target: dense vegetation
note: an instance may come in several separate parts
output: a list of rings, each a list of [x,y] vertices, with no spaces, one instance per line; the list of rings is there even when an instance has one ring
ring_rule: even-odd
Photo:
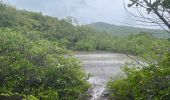
[[[66,33],[74,30],[73,26],[65,21],[62,20],[60,21],[55,18],[48,17],[37,13],[33,13],[25,11],[17,11],[16,9],[3,4],[1,4],[0,7],[0,51],[0,98],[3,99],[10,97],[14,97],[11,99],[16,99],[23,98],[33,100],[37,100],[40,98],[48,100],[66,99],[73,100],[77,99],[89,88],[89,84],[87,83],[87,79],[86,75],[82,72],[81,67],[78,60],[77,60],[70,55],[69,51],[59,46],[58,41],[61,35],[59,31]],[[49,20],[49,28],[45,29],[46,27],[45,20]],[[57,40],[53,33],[57,33],[58,37]],[[53,31],[57,29],[61,29],[57,31]],[[49,29],[54,27],[54,29]],[[49,30],[49,32],[46,31]]]
[[[128,35],[132,34],[136,35],[134,34],[140,34],[140,32],[144,32],[149,34],[155,37],[160,38],[166,38],[170,37],[170,34],[169,34],[163,30],[153,29],[139,28],[127,26],[119,25],[121,26],[115,25],[114,25],[102,22],[95,22],[97,23],[92,23],[87,25],[85,25],[101,32],[107,32],[117,36],[123,37],[127,37]]]
[[[144,63],[140,66],[135,65],[130,67],[126,66],[123,69],[126,75],[122,76],[118,76],[113,80],[108,83],[108,87],[110,94],[110,96],[113,100],[113,98],[117,100],[169,100],[170,98],[170,43],[165,41],[162,41],[154,40],[153,43],[148,42],[147,41],[148,45],[147,47],[143,47],[139,49],[140,53],[139,54],[141,58],[142,56],[142,63]],[[169,9],[170,4],[169,0],[129,0],[132,2],[127,6],[136,8],[140,14],[141,15],[137,16],[143,20],[147,20],[147,18],[142,15],[147,12],[150,15],[156,15],[157,19],[154,23],[163,25],[167,27],[167,32],[169,31],[170,27],[169,17],[165,17],[170,15],[169,14],[170,7]],[[147,21],[149,22],[154,20],[154,18],[152,18]],[[145,9],[144,12],[138,10],[141,9]]]
[[[74,100],[79,98],[89,87],[86,75],[82,72],[80,64],[71,54],[69,50],[93,51],[97,50],[106,51],[126,53],[134,54],[139,55],[150,65],[145,68],[141,70],[137,69],[138,67],[130,69],[126,67],[126,72],[129,77],[120,81],[114,83],[110,82],[109,87],[110,90],[117,88],[118,94],[111,93],[113,97],[118,96],[124,98],[128,98],[130,92],[130,97],[132,96],[137,99],[141,97],[148,97],[145,92],[141,92],[144,87],[154,86],[152,91],[159,91],[152,95],[156,98],[160,98],[156,95],[158,94],[167,98],[169,95],[169,89],[168,83],[164,83],[167,88],[163,88],[163,90],[157,89],[157,85],[161,87],[164,86],[164,84],[155,84],[149,79],[153,80],[157,77],[163,78],[167,76],[169,72],[169,53],[170,43],[168,40],[154,37],[150,34],[143,32],[139,33],[141,34],[130,35],[126,37],[121,37],[105,32],[99,32],[92,29],[86,26],[72,25],[71,23],[72,19],[69,18],[65,19],[60,19],[53,17],[45,16],[40,13],[29,12],[22,10],[18,10],[2,3],[0,3],[0,61],[0,95],[4,97],[13,96],[21,97],[28,99],[40,99],[38,98],[47,99],[68,99]],[[142,81],[143,87],[139,86],[142,84],[136,84],[140,81]],[[162,92],[167,95],[161,95]],[[133,74],[128,74],[131,72]],[[123,90],[127,90],[127,92]]]
[[[136,65],[129,67],[130,66],[125,66],[122,68],[125,74],[126,75],[119,75],[113,78],[108,84],[108,89],[110,93],[110,97],[115,99],[118,100],[164,100],[169,100],[170,98],[170,52],[169,53],[170,44],[169,44],[165,46],[163,42],[159,44],[156,40],[155,44],[156,45],[152,44],[152,47],[146,50],[146,52],[139,56],[142,57],[144,63],[143,66]]]

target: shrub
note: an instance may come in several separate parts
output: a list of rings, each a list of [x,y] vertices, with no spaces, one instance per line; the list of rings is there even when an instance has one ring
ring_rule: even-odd
[[[49,41],[42,39],[32,41],[27,38],[22,34],[20,32],[16,32],[9,29],[0,29],[0,42],[1,40],[0,49],[0,94],[4,93],[5,94],[18,94],[23,98],[32,99],[40,98],[49,99],[63,99],[67,98],[67,99],[71,98],[74,99],[78,98],[81,94],[87,90],[89,86],[86,80],[86,76],[82,71],[81,67],[79,63],[75,58],[71,57],[67,51],[67,50],[62,49],[57,46],[57,43]]]
[[[159,63],[151,65],[146,66],[141,68],[137,67],[130,68],[126,67],[124,69],[125,74],[126,72],[127,78],[123,79],[118,79],[117,81],[113,82],[109,82],[108,87],[109,90],[111,95],[111,98],[116,98],[116,100],[156,100],[169,100],[170,98],[170,67],[169,69],[170,63],[170,52],[167,52],[163,58]]]

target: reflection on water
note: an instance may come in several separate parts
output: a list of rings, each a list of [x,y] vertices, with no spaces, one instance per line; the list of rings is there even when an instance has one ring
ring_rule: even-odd
[[[126,55],[115,53],[97,52],[98,53],[92,52],[94,53],[79,52],[75,54],[75,58],[76,57],[81,61],[83,68],[87,74],[91,74],[93,76],[88,80],[91,85],[92,83],[92,87],[91,92],[90,90],[92,97],[88,99],[91,100],[107,100],[107,98],[102,97],[102,93],[103,94],[105,90],[105,86],[109,80],[110,77],[113,76],[114,76],[121,72],[121,71],[120,67],[126,63],[127,62],[131,62],[131,61]]]

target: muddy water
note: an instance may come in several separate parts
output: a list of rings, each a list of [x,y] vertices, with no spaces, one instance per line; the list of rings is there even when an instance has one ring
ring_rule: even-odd
[[[107,96],[105,94],[106,89],[105,87],[110,78],[111,77],[116,75],[121,72],[121,71],[120,67],[124,65],[127,62],[132,62],[128,57],[122,54],[115,53],[99,52],[77,52],[75,53],[75,57],[76,57],[80,60],[84,70],[85,70],[86,73],[91,75],[91,76],[88,81],[92,86],[91,91],[90,89],[90,94],[91,96],[86,100],[108,100]]]

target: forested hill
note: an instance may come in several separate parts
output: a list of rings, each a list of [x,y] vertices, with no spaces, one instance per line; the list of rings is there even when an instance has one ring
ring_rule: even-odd
[[[1,97],[9,97],[10,100],[22,100],[20,99],[29,100],[82,100],[81,97],[89,90],[90,86],[87,79],[89,79],[83,71],[80,62],[76,59],[68,51],[72,50],[87,51],[108,51],[113,52],[128,53],[136,55],[141,55],[143,59],[145,57],[147,62],[153,61],[154,63],[158,61],[158,65],[152,66],[140,71],[141,70],[130,71],[135,73],[134,75],[130,74],[132,78],[130,76],[128,84],[124,84],[125,81],[123,79],[123,84],[119,84],[126,87],[124,88],[131,92],[130,88],[131,89],[141,95],[146,95],[144,88],[148,87],[147,91],[157,91],[159,93],[151,93],[161,95],[164,93],[160,100],[168,94],[169,97],[169,88],[164,88],[167,90],[162,90],[159,92],[157,86],[157,81],[151,81],[158,77],[162,77],[164,75],[169,75],[169,57],[170,59],[169,53],[163,53],[169,50],[170,46],[170,39],[156,38],[147,33],[143,33],[139,34],[137,29],[129,27],[115,26],[107,24],[103,24],[99,23],[98,29],[104,29],[109,32],[97,31],[95,30],[83,25],[77,26],[72,24],[72,19],[69,18],[65,19],[59,19],[55,17],[47,16],[40,13],[26,11],[24,10],[17,10],[16,8],[3,4],[0,0],[0,100],[5,100]],[[116,36],[112,33],[113,31],[116,35],[119,34],[125,35],[128,37],[122,37]],[[167,84],[163,84],[163,88],[169,86],[169,81]],[[124,89],[123,91],[119,92],[127,95],[126,96],[130,93],[124,93]],[[134,33],[134,34],[127,36],[127,34]],[[156,70],[160,67],[157,66],[160,66],[161,70]],[[131,86],[136,86],[133,88],[129,87]],[[159,59],[164,58],[163,61]],[[115,86],[112,84],[111,88]],[[140,91],[137,91],[138,87]],[[121,88],[117,90],[121,90]],[[153,84],[151,83],[156,82]]]
[[[95,22],[97,23],[92,23],[87,25],[87,26],[92,28],[98,31],[103,32],[111,33],[118,36],[127,36],[131,34],[138,34],[142,32],[149,33],[156,37],[161,38],[169,38],[170,36],[170,34],[169,34],[166,32],[162,30],[154,29],[138,28],[127,26],[120,26],[107,23],[101,22]]]
[[[136,52],[135,45],[132,47],[127,48],[127,46],[125,46],[135,42],[135,41],[140,41],[142,40],[135,40],[138,38],[136,37],[145,38],[151,38],[153,37],[149,34],[138,34],[142,31],[140,30],[144,31],[144,29],[122,26],[111,25],[106,23],[101,23],[101,22],[88,25],[82,25],[78,26],[72,25],[72,20],[71,18],[61,19],[55,18],[57,17],[46,16],[40,13],[35,12],[31,12],[23,10],[18,10],[15,8],[7,5],[1,4],[0,7],[0,27],[1,29],[6,28],[4,29],[8,28],[11,30],[21,33],[26,37],[31,40],[35,41],[41,39],[50,41],[55,42],[57,43],[59,47],[65,48],[71,50],[104,50],[122,52],[126,51],[127,52]],[[157,37],[163,37],[169,38],[170,34],[168,35],[164,35],[164,33],[161,34],[162,31],[159,32],[155,30],[148,30],[154,33]],[[146,41],[146,39],[143,39],[142,42],[144,44]],[[127,36],[127,38],[123,38],[119,36]],[[153,39],[147,39],[150,40],[155,40]],[[134,35],[129,35],[129,34],[133,34]],[[105,31],[107,32],[102,32]],[[113,33],[115,34],[110,34]]]
[[[0,4],[0,29],[8,28],[8,29],[22,33],[23,35],[32,40],[45,39],[45,40],[54,41],[60,45],[58,46],[64,47],[70,49],[74,49],[78,42],[82,40],[82,38],[84,38],[96,33],[92,30],[83,26],[77,26],[77,27],[71,24],[71,19],[67,18],[63,19],[59,19],[56,17],[46,16],[40,13],[35,12],[31,12],[24,10],[19,10],[15,8],[5,4]]]

